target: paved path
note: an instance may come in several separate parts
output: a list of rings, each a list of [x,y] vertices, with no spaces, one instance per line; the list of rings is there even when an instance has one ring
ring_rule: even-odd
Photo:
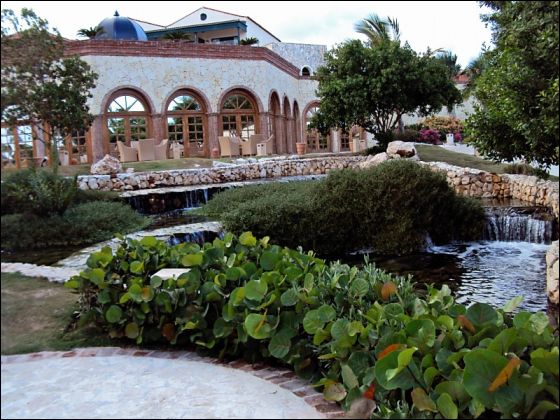
[[[337,405],[325,402],[321,394],[286,370],[268,368],[262,364],[253,366],[241,361],[223,364],[215,359],[203,358],[189,352],[142,351],[113,348],[93,348],[64,352],[47,352],[15,356],[2,356],[1,379],[1,418],[233,418],[256,419],[281,418],[326,418],[340,417],[342,413]]]

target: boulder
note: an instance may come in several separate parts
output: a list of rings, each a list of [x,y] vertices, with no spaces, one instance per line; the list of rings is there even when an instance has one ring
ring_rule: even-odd
[[[410,158],[416,155],[416,150],[413,143],[409,142],[397,141],[389,142],[386,152],[392,159],[396,154],[400,157],[406,158]]]
[[[376,166],[381,163],[390,159],[387,153],[383,152],[372,156],[370,156],[364,161],[359,164],[360,168],[364,169]]]
[[[116,174],[122,171],[122,165],[118,159],[107,154],[104,158],[99,161],[95,163],[91,166],[90,173],[94,175],[107,175]]]

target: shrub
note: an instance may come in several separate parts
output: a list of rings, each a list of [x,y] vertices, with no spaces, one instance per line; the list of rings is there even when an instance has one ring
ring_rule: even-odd
[[[394,139],[394,134],[392,131],[391,131],[376,133],[375,138],[377,142],[378,146],[380,146],[383,150],[381,151],[385,151],[389,143],[393,141]]]
[[[41,217],[31,213],[3,215],[1,219],[2,239],[2,248],[13,250],[38,249],[53,246],[84,245],[93,243],[112,238],[115,233],[128,233],[142,228],[148,225],[150,220],[140,215],[128,206],[121,203],[101,202],[91,202],[77,205],[69,209],[61,216],[56,214],[45,217]]]
[[[436,145],[441,144],[441,135],[439,131],[432,129],[422,129],[419,133],[418,142]]]
[[[343,253],[373,246],[377,253],[402,254],[421,249],[428,235],[438,244],[457,238],[474,238],[481,233],[484,215],[480,204],[456,195],[446,182],[444,177],[414,163],[402,160],[386,162],[369,170],[352,170],[332,171],[326,180],[302,184],[298,183],[248,187],[217,194],[200,212],[221,219],[228,230],[237,233],[249,230],[261,235],[268,235],[277,243],[294,248],[301,246],[312,249],[324,256],[339,256]]]
[[[479,302],[469,308],[455,303],[447,286],[439,290],[429,286],[425,300],[414,295],[410,280],[391,276],[368,264],[362,269],[336,263],[330,265],[308,253],[270,245],[267,237],[259,240],[246,231],[238,239],[230,234],[203,245],[183,244],[172,247],[150,236],[139,241],[127,239],[115,253],[108,247],[90,256],[86,269],[65,284],[80,291],[81,322],[97,322],[112,338],[125,337],[139,344],[151,341],[164,341],[174,345],[192,344],[222,357],[243,355],[247,360],[274,359],[294,368],[297,374],[315,379],[327,400],[340,401],[345,409],[362,396],[377,400],[375,416],[393,418],[399,410],[409,418],[523,418],[543,417],[549,412],[558,410],[558,341],[545,313],[510,315],[520,300],[515,298],[500,310]],[[176,279],[163,279],[153,275],[157,270],[169,267],[186,267],[190,270]]]
[[[407,142],[416,142],[418,139],[420,134],[418,130],[408,129],[406,129],[402,132],[395,132],[394,136],[395,140],[399,140]]]
[[[41,216],[56,214],[62,214],[68,208],[75,196],[78,188],[76,178],[70,179],[55,175],[50,172],[44,171],[37,171],[33,169],[28,169],[15,172],[6,178],[1,187],[1,196],[2,214],[21,213],[30,213]]]
[[[536,176],[543,179],[548,179],[550,175],[544,170],[539,168],[535,168],[528,164],[524,163],[516,163],[512,164],[508,164],[504,166],[504,172],[510,174],[516,174],[529,175]]]

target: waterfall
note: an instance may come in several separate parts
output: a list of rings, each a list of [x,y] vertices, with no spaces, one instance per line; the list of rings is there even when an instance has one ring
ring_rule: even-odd
[[[215,238],[220,237],[220,233],[212,231],[204,230],[188,233],[176,233],[169,237],[168,244],[173,246],[182,243],[196,243],[201,246],[206,242],[212,242]]]
[[[556,220],[548,212],[546,208],[538,207],[490,207],[486,208],[486,224],[484,232],[484,239],[495,241],[520,241],[543,244],[548,244],[552,241],[558,238],[558,228]]]

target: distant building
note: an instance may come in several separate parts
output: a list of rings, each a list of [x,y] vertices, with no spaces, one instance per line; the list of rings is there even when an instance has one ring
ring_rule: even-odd
[[[296,153],[295,142],[308,142],[308,152],[351,150],[350,137],[365,138],[361,129],[343,137],[333,130],[327,137],[307,128],[308,120],[320,106],[316,94],[317,82],[313,77],[318,67],[322,65],[327,46],[283,43],[274,35],[250,18],[203,7],[167,26],[122,17],[117,14],[99,23],[102,29],[92,40],[70,40],[66,42],[66,55],[78,54],[99,76],[88,105],[96,118],[89,130],[66,139],[66,149],[61,154],[62,164],[94,163],[107,154],[117,155],[117,140],[127,143],[153,137],[157,143],[164,139],[183,145],[183,156],[210,156],[212,150],[219,147],[218,137],[235,133],[244,140],[254,133],[274,136],[274,153]],[[45,146],[31,140],[32,127],[24,125],[16,128],[2,127],[2,159],[23,167],[30,158],[38,160],[45,155]],[[189,35],[190,40],[164,40],[165,35],[174,32]],[[239,45],[240,41],[252,37],[259,39],[256,46]]]

